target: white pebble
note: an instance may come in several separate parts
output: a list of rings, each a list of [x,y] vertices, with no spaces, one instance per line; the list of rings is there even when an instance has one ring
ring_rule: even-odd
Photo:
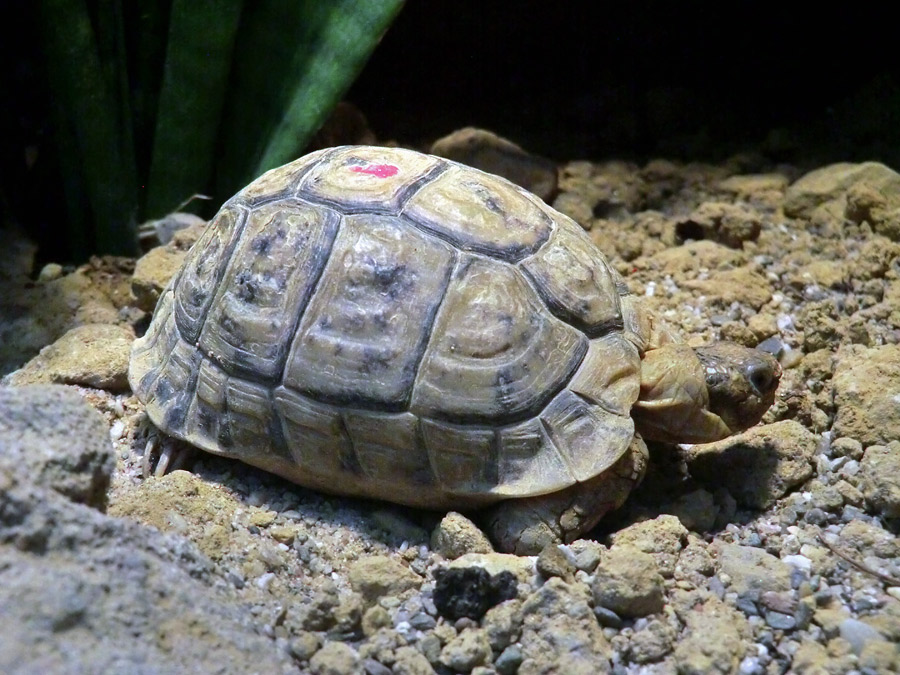
[[[255,582],[258,588],[265,591],[275,578],[275,574],[271,572],[268,572],[261,575]]]
[[[859,469],[859,462],[856,460],[849,460],[842,468],[841,473],[848,476],[854,476],[858,473]]]
[[[803,555],[794,554],[796,555],[791,555],[785,556],[782,560],[793,567],[810,573],[812,563],[811,559]]]
[[[793,318],[789,315],[785,314],[781,314],[776,317],[776,325],[780,331],[793,330],[794,326]]]
[[[656,283],[651,281],[647,283],[645,290],[645,297],[652,297],[655,295]]]
[[[739,668],[740,675],[754,675],[763,672],[758,659],[759,658],[747,656],[741,662]]]
[[[124,433],[125,427],[125,423],[121,420],[116,420],[112,425],[110,429],[110,437],[113,442],[117,441],[121,439]]]

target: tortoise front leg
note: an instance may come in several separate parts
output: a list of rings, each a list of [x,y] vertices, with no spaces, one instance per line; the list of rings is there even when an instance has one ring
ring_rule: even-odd
[[[595,478],[550,494],[527,498],[506,500],[486,510],[483,520],[486,530],[499,549],[521,555],[534,555],[550,544],[569,543],[595,526],[606,513],[621,506],[631,491],[643,478],[648,463],[648,450],[642,439],[636,435],[627,451],[614,465]]]

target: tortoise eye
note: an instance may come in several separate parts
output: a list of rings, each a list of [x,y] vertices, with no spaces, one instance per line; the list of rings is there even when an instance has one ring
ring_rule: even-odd
[[[775,373],[767,364],[761,363],[757,363],[747,367],[746,375],[749,382],[759,396],[764,396],[773,388],[772,386],[775,381]]]
[[[728,379],[725,373],[717,369],[711,368],[706,368],[706,383],[709,388],[716,388],[726,383]]]

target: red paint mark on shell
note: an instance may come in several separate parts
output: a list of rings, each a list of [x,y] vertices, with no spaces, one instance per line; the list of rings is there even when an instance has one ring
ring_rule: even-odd
[[[357,173],[363,173],[375,176],[379,178],[387,178],[395,175],[399,172],[399,168],[396,166],[388,164],[373,164],[375,165],[361,166],[355,166],[351,167],[351,170]]]

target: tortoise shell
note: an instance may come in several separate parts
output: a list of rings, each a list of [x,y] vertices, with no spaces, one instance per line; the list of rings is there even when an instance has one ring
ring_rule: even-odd
[[[624,454],[635,433],[630,411],[639,394],[640,358],[648,340],[647,320],[607,261],[580,226],[524,190],[503,179],[450,161],[403,149],[349,146],[318,151],[263,175],[227,202],[216,215],[159,301],[147,333],[134,344],[129,379],[153,422],[166,432],[207,451],[236,458],[315,489],[433,508],[465,508],[508,498],[547,494],[601,474]]]

